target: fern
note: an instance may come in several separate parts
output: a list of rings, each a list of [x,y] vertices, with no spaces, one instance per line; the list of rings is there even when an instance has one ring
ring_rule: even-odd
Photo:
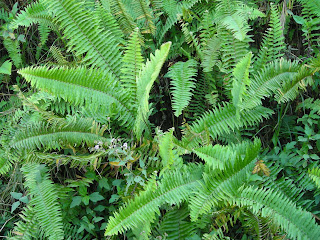
[[[236,197],[237,189],[244,184],[247,180],[248,174],[252,169],[254,165],[255,160],[259,152],[261,147],[261,142],[257,141],[252,144],[247,146],[245,158],[243,160],[239,153],[234,164],[230,161],[226,163],[226,167],[222,170],[217,170],[213,172],[205,173],[203,177],[204,181],[198,186],[193,197],[191,198],[190,203],[190,214],[192,221],[196,221],[199,216],[210,211],[212,207],[217,206],[220,201],[224,201],[229,198]]]
[[[162,45],[160,49],[155,51],[155,55],[151,55],[149,59],[142,68],[138,77],[136,81],[137,87],[137,91],[136,98],[138,102],[137,105],[137,114],[135,122],[134,130],[138,139],[141,136],[143,131],[149,129],[146,129],[146,122],[148,121],[149,113],[149,101],[148,103],[150,91],[154,82],[158,76],[163,65],[168,55],[171,44],[171,41]]]
[[[38,1],[36,1],[30,4],[21,11],[12,22],[10,25],[13,30],[17,29],[19,26],[23,26],[28,27],[34,24],[40,24],[45,26],[49,26],[52,28],[56,28],[56,26],[53,21],[53,16],[52,12],[49,12],[45,4],[42,0]]]
[[[140,35],[139,30],[137,27],[134,32],[132,34],[128,42],[127,48],[124,55],[123,60],[123,65],[121,69],[121,80],[122,84],[126,90],[129,94],[130,98],[130,104],[134,105],[136,101],[137,85],[136,80],[139,75],[141,69],[144,61],[141,51]]]
[[[155,19],[153,15],[152,8],[151,10],[149,6],[150,4],[149,0],[134,0],[133,2],[132,0],[133,10],[134,10],[136,15],[137,15],[137,20],[142,21],[143,21],[143,25],[145,29],[146,30],[142,32],[144,33],[151,33],[152,35],[156,35],[155,34],[156,29],[154,21]]]
[[[250,208],[256,214],[261,213],[261,217],[272,217],[273,221],[279,225],[287,234],[289,238],[298,239],[315,239],[319,236],[320,232],[320,227],[316,224],[314,219],[311,213],[305,211],[300,208],[296,207],[296,204],[275,190],[271,190],[259,189],[252,187],[247,187],[239,191],[239,197],[235,198],[232,202],[240,206],[246,206]]]
[[[273,112],[272,110],[262,107],[258,107],[254,109],[247,111],[242,111],[240,114],[240,122],[239,119],[236,115],[236,110],[234,106],[225,102],[224,104],[220,106],[215,108],[211,111],[209,111],[191,125],[191,130],[195,133],[199,134],[203,132],[208,133],[214,139],[222,134],[229,133],[243,126],[247,126],[255,124],[259,122],[264,118],[268,118]]]
[[[41,228],[44,233],[50,240],[54,240],[63,239],[64,237],[62,221],[60,206],[58,206],[56,189],[53,184],[49,177],[47,170],[43,165],[33,164],[26,164],[22,169],[26,179],[25,186],[29,189],[29,193],[31,197],[29,204],[33,209],[36,218]]]
[[[31,85],[49,92],[49,93],[62,98],[78,106],[85,104],[90,108],[95,109],[102,107],[104,108],[105,115],[110,115],[115,114],[115,118],[118,118],[125,126],[133,126],[134,113],[127,103],[128,96],[111,75],[105,74],[104,72],[92,69],[90,70],[80,67],[76,69],[66,68],[56,68],[50,69],[46,67],[38,67],[32,68],[21,69],[19,72]]]
[[[195,81],[194,77],[196,76],[197,72],[197,62],[193,60],[190,60],[186,62],[179,62],[170,67],[169,71],[167,75],[169,77],[172,79],[171,84],[172,85],[171,89],[173,97],[173,102],[172,107],[174,111],[175,117],[179,117],[184,109],[189,103],[191,99],[192,95],[192,91],[195,86],[194,80]]]
[[[50,11],[54,12],[57,24],[64,30],[64,36],[69,39],[68,43],[69,49],[75,51],[77,57],[85,54],[85,58],[83,60],[87,65],[96,66],[110,73],[119,80],[120,78],[120,70],[121,64],[120,51],[117,43],[111,32],[104,32],[99,23],[97,16],[88,12],[80,2],[73,0],[59,0],[55,1],[47,0],[43,0],[43,2]]]
[[[265,34],[263,38],[263,41],[259,52],[254,64],[254,69],[257,71],[264,68],[265,64],[269,62],[274,61],[279,58],[283,56],[283,51],[285,47],[284,43],[284,39],[282,27],[280,21],[280,17],[275,6],[271,4],[270,24],[269,28]]]
[[[232,101],[237,110],[237,116],[241,115],[239,109],[242,103],[247,90],[247,86],[251,85],[250,84],[249,73],[250,64],[252,55],[252,53],[248,53],[243,59],[242,58],[236,66],[233,72],[234,79],[233,82],[233,87],[231,91],[231,93],[233,97]]]
[[[14,40],[8,37],[5,37],[3,40],[3,44],[6,49],[16,68],[20,68],[22,65],[22,56],[20,50],[20,45],[18,40]]]
[[[149,187],[147,191],[142,192],[131,201],[129,201],[122,207],[120,207],[119,212],[114,214],[114,217],[110,217],[105,234],[108,235],[113,235],[124,232],[125,230],[135,228],[149,223],[155,221],[155,214],[160,215],[159,208],[162,205],[166,203],[171,204],[179,204],[188,198],[191,189],[195,187],[201,175],[201,167],[193,165],[180,170],[168,172],[165,173],[161,182],[155,186],[155,183],[151,182],[152,187]]]
[[[108,0],[113,14],[116,18],[118,22],[121,29],[125,35],[132,33],[137,26],[132,17],[129,13],[127,9],[122,0]]]
[[[308,173],[310,177],[315,183],[318,188],[320,188],[320,169],[318,168],[311,168],[313,169],[309,169]]]
[[[27,125],[26,128],[21,128],[15,135],[11,143],[13,148],[30,150],[43,148],[48,150],[55,149],[59,149],[63,146],[72,145],[70,146],[80,145],[81,143],[85,143],[89,146],[93,146],[95,141],[107,140],[101,136],[103,133],[98,125],[88,119],[79,119],[74,119],[59,126],[50,125],[43,123],[35,123],[31,125]]]

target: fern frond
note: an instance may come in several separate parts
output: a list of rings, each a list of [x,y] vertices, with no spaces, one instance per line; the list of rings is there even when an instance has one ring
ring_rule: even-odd
[[[175,240],[186,239],[191,236],[195,233],[196,227],[195,223],[192,223],[188,221],[189,212],[187,208],[185,207],[179,209],[177,207],[167,212],[166,213],[162,219],[161,223],[159,225],[159,232],[166,236],[166,239],[171,240]]]
[[[96,9],[100,24],[105,31],[110,31],[116,40],[123,44],[125,43],[123,33],[116,19],[112,14],[110,10],[108,11],[100,2],[96,1]],[[106,2],[108,1],[103,1]]]
[[[272,217],[273,221],[277,224],[286,232],[288,237],[294,239],[308,239],[312,240],[317,238],[320,233],[320,228],[313,217],[312,214],[297,207],[295,203],[290,200],[280,193],[275,190],[258,189],[254,187],[247,187],[239,191],[239,197],[235,198],[232,202],[240,206],[246,206],[250,209],[256,214],[262,213],[261,214],[262,217]]]
[[[308,173],[310,178],[314,181],[317,187],[320,188],[320,168],[311,168],[313,169],[309,169]]]
[[[64,235],[62,221],[62,216],[60,207],[58,203],[58,195],[55,187],[53,183],[49,178],[48,171],[44,165],[34,164],[28,164],[21,168],[23,172],[26,180],[24,185],[28,188],[31,199],[29,203],[32,207],[35,213],[35,218],[37,219],[40,226],[42,230],[49,240],[56,240],[63,239]]]
[[[22,56],[20,50],[20,45],[18,40],[14,40],[8,37],[5,37],[3,40],[3,44],[6,49],[16,68],[20,68],[22,64]]]
[[[146,129],[146,124],[148,120],[149,114],[149,94],[154,82],[158,76],[163,65],[168,55],[171,44],[170,42],[163,44],[160,48],[160,50],[156,50],[154,56],[152,53],[150,56],[150,60],[148,60],[142,68],[139,75],[136,80],[137,86],[137,91],[136,98],[138,102],[137,105],[137,115],[135,119],[135,123],[134,130],[137,137],[139,139],[143,131],[149,129]]]
[[[319,115],[320,113],[320,99],[313,100],[315,99],[311,98],[308,98],[304,100],[303,99],[302,103],[300,103],[297,107],[297,109],[304,108],[312,110],[318,113]]]
[[[117,118],[127,127],[133,126],[134,115],[128,103],[128,94],[123,90],[112,76],[96,69],[86,69],[82,67],[75,69],[61,67],[61,68],[35,67],[30,67],[19,70],[19,72],[31,85],[48,92],[56,96],[61,97],[77,106],[85,104],[88,108],[96,109],[101,108],[105,114]]]
[[[69,64],[69,63],[66,59],[66,58],[61,52],[59,48],[53,45],[50,48],[50,52],[51,52],[54,59],[59,65],[64,66]]]
[[[171,83],[172,87],[171,88],[173,99],[172,107],[174,111],[175,116],[178,117],[182,114],[182,111],[186,108],[190,101],[192,96],[192,91],[195,86],[194,80],[195,81],[194,77],[196,76],[197,72],[197,62],[194,60],[190,60],[186,62],[178,62],[173,65],[168,71],[167,76],[172,79]]]
[[[154,20],[155,22],[155,16],[154,18],[152,10],[149,6],[151,1],[147,0],[135,0],[133,1],[132,2],[132,6],[134,11],[137,16],[137,20],[142,21],[143,21],[144,31],[141,32],[144,33],[150,33],[153,35],[155,35],[156,28],[155,25]]]
[[[271,7],[271,11],[269,27],[267,31],[264,35],[262,44],[259,51],[258,55],[254,63],[254,68],[257,72],[258,71],[264,68],[267,63],[273,61],[282,57],[283,55],[283,51],[285,47],[283,32],[282,27],[280,21],[280,17],[276,8],[272,3]]]
[[[85,58],[82,60],[88,65],[98,67],[110,73],[119,80],[120,78],[121,56],[117,41],[112,35],[110,31],[104,32],[99,23],[98,17],[84,8],[81,2],[74,0],[59,0],[55,1],[47,0],[43,0],[43,2],[47,8],[55,14],[57,23],[64,31],[64,36],[69,40],[68,42],[69,50],[74,50],[77,56],[81,56],[85,53]]]
[[[251,79],[251,83],[247,92],[248,98],[244,99],[243,106],[244,108],[249,109],[252,107],[257,106],[262,104],[261,100],[272,95],[272,94],[281,89],[281,85],[284,83],[289,83],[295,79],[299,82],[301,79],[298,74],[301,68],[297,62],[292,62],[282,59],[275,61],[270,63],[260,72],[255,75],[254,79]]]
[[[124,55],[123,60],[123,65],[121,69],[121,74],[122,72],[121,79],[122,85],[124,86],[125,90],[129,94],[130,98],[130,104],[134,105],[136,101],[137,85],[137,84],[136,80],[139,75],[141,69],[143,65],[144,59],[141,52],[140,33],[138,28],[136,28],[132,34],[128,42],[127,48]]]
[[[126,7],[122,0],[109,0],[110,7],[114,16],[115,16],[118,22],[121,29],[125,35],[132,33],[137,26],[132,16],[131,16],[126,8]]]
[[[120,233],[122,233],[128,229],[135,228],[155,220],[155,214],[160,215],[159,208],[162,205],[166,203],[179,205],[182,201],[186,201],[192,189],[197,185],[201,175],[201,167],[199,166],[192,165],[176,171],[169,171],[164,174],[162,180],[158,185],[156,189],[150,188],[146,191],[141,193],[132,200],[128,201],[124,206],[120,208],[118,212],[114,214],[114,217],[110,217],[108,223],[105,235],[111,236]]]
[[[250,51],[244,58],[240,60],[233,71],[234,80],[233,81],[233,87],[231,91],[232,96],[233,98],[232,100],[233,104],[237,110],[237,114],[239,117],[240,111],[239,107],[242,103],[247,90],[247,88],[250,84],[249,74],[249,70],[251,61],[252,54]]]
[[[208,39],[206,47],[204,51],[203,52],[203,60],[201,64],[204,72],[210,72],[216,64],[218,60],[219,52],[221,45],[221,39],[220,39],[216,36],[209,39]]]
[[[236,114],[236,110],[234,106],[228,103],[225,103],[221,105],[206,113],[199,119],[194,122],[191,126],[191,130],[195,133],[199,134],[203,132],[209,133],[213,139],[225,133],[229,133],[244,126],[248,126],[253,125],[259,122],[264,118],[268,118],[273,112],[272,110],[259,106],[254,109],[246,111],[242,111],[240,114],[240,121]]]
[[[217,206],[220,201],[226,201],[226,199],[232,198],[237,195],[238,188],[242,186],[246,182],[248,175],[252,170],[257,156],[260,150],[261,146],[260,141],[256,141],[247,147],[246,152],[244,160],[238,152],[236,160],[233,164],[232,161],[226,162],[226,167],[222,170],[218,170],[207,173],[205,173],[203,177],[204,181],[198,186],[195,192],[194,196],[191,197],[190,202],[190,216],[192,221],[196,221],[199,216],[210,211],[212,207]]]
[[[51,150],[52,149],[59,149],[63,146],[72,145],[70,146],[79,145],[84,142],[89,146],[93,146],[95,141],[100,141],[107,140],[102,136],[102,132],[100,128],[96,123],[89,120],[80,118],[81,119],[72,119],[71,121],[67,121],[59,126],[51,125],[44,123],[35,123],[31,125],[27,125],[26,127],[19,129],[11,141],[12,147],[18,150],[26,149],[27,150],[40,149],[42,148]]]
[[[12,29],[16,29],[20,26],[23,26],[28,27],[34,24],[40,24],[44,25],[49,26],[52,28],[56,28],[54,21],[52,12],[49,12],[46,6],[42,0],[38,1],[36,1],[30,4],[23,9],[16,17],[12,22],[10,25]]]

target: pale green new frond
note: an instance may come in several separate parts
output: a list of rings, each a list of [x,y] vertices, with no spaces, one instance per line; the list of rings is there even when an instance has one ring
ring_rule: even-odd
[[[121,82],[123,87],[124,85],[125,91],[129,93],[130,99],[130,103],[134,106],[136,102],[137,84],[136,80],[139,75],[141,69],[143,65],[144,59],[142,55],[141,44],[141,40],[140,33],[137,27],[132,34],[128,42],[126,50],[123,59],[123,65],[121,69]]]
[[[25,178],[25,186],[28,188],[31,199],[29,203],[32,207],[35,213],[35,217],[37,220],[42,230],[49,240],[56,240],[63,239],[64,237],[61,209],[58,203],[58,195],[55,187],[53,183],[49,178],[48,170],[46,169],[44,165],[34,164],[27,164],[22,168]]]
[[[80,118],[78,119],[72,119],[71,121],[67,121],[63,124],[57,126],[44,123],[34,123],[21,128],[17,131],[11,142],[11,146],[19,150],[26,149],[24,150],[42,149],[40,148],[49,149],[59,149],[63,146],[72,145],[70,146],[79,145],[85,143],[89,146],[93,146],[95,141],[102,141],[107,140],[102,136],[102,132],[99,125],[89,120]]]
[[[231,15],[226,17],[222,20],[222,23],[225,27],[233,32],[234,37],[240,41],[243,41],[246,37],[247,34],[250,29],[246,22],[246,20],[243,16],[238,14],[239,13],[235,13]]]
[[[251,61],[252,54],[250,51],[244,58],[239,61],[233,71],[234,80],[233,81],[233,87],[231,91],[232,96],[233,98],[232,100],[233,104],[237,109],[237,115],[239,115],[239,107],[243,101],[243,99],[246,94],[247,88],[250,84],[249,74],[249,70]]]
[[[198,134],[205,132],[209,133],[212,138],[214,139],[222,134],[231,132],[242,127],[247,126],[253,125],[263,120],[263,118],[268,118],[273,112],[272,110],[259,106],[253,109],[245,111],[240,111],[240,119],[236,115],[236,110],[234,106],[228,103],[224,103],[226,104],[221,105],[206,113],[191,125],[191,130]]]
[[[12,29],[16,29],[20,26],[30,27],[33,24],[41,24],[55,28],[55,24],[53,22],[53,14],[49,12],[42,0],[40,0],[32,3],[25,7],[16,17],[12,22],[10,25]]]
[[[263,38],[263,41],[261,46],[257,57],[254,63],[254,68],[257,72],[264,68],[267,63],[275,60],[278,59],[283,56],[283,51],[285,47],[283,32],[283,30],[280,21],[280,17],[276,8],[272,3],[271,7],[271,11],[269,27]]]
[[[231,202],[234,203],[241,207],[246,205],[250,209],[256,214],[261,213],[261,217],[271,217],[275,223],[281,227],[287,234],[290,239],[304,239],[313,240],[318,238],[320,234],[320,227],[316,222],[312,214],[296,206],[296,204],[282,194],[275,190],[269,189],[258,189],[254,187],[247,187],[239,191],[239,196]]]
[[[319,115],[320,113],[320,99],[313,100],[315,99],[312,98],[308,98],[304,100],[303,99],[302,103],[300,103],[297,107],[297,109],[304,108],[306,108],[314,111],[318,113]]]
[[[57,23],[64,31],[64,35],[68,40],[69,49],[75,51],[76,56],[82,56],[85,54],[83,61],[87,64],[104,70],[111,74],[119,80],[120,78],[121,56],[117,40],[112,36],[112,32],[103,30],[100,26],[98,18],[95,13],[85,9],[81,1],[71,0],[57,0],[53,1],[49,0],[42,0],[46,7],[55,14],[55,19]]]
[[[192,91],[195,86],[195,78],[194,78],[197,74],[197,62],[194,60],[190,60],[186,62],[178,62],[173,65],[169,70],[167,76],[172,79],[171,83],[172,87],[171,88],[173,99],[172,107],[174,111],[175,116],[178,117],[182,114],[182,112],[188,105],[191,99],[192,95]]]
[[[129,201],[115,213],[113,217],[110,216],[105,234],[109,236],[124,232],[124,231],[144,225],[155,220],[155,214],[160,215],[159,207],[165,203],[178,205],[183,201],[187,200],[193,188],[198,184],[198,180],[200,179],[202,170],[200,166],[191,165],[175,171],[169,171],[164,174],[162,181],[158,185],[156,189],[150,188],[146,191],[140,193],[140,195],[136,196],[134,200]]]
[[[309,176],[315,183],[318,188],[320,188],[320,168],[313,168],[308,171]]]
[[[192,221],[196,221],[200,215],[204,214],[209,212],[213,207],[218,205],[220,201],[224,202],[228,199],[235,197],[237,194],[238,188],[242,186],[246,182],[248,175],[252,170],[254,166],[256,159],[261,147],[260,141],[256,140],[255,142],[247,146],[246,153],[243,160],[241,154],[237,153],[237,157],[234,162],[230,161],[226,162],[226,167],[222,170],[217,169],[214,171],[209,171],[208,173],[204,173],[204,179],[198,187],[194,194],[190,200],[190,214]]]
[[[83,104],[92,109],[99,109],[107,114],[113,115],[122,122],[125,126],[129,127],[133,126],[134,115],[128,103],[128,95],[119,85],[115,79],[110,75],[96,69],[86,69],[82,67],[75,69],[61,67],[61,68],[36,67],[32,68],[28,67],[20,70],[19,72],[31,85],[48,92],[56,96],[61,97],[70,102],[78,106]]]
[[[171,41],[162,45],[159,50],[155,50],[155,55],[151,54],[149,59],[142,68],[139,75],[136,80],[137,84],[137,89],[136,98],[138,102],[137,105],[137,115],[135,119],[135,124],[134,129],[137,139],[141,137],[143,131],[146,130],[146,123],[148,122],[149,112],[149,94],[154,82],[158,76],[163,65],[168,55],[171,44]]]

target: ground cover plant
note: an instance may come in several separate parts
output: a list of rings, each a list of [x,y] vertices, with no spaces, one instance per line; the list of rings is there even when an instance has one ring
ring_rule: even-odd
[[[319,117],[320,109],[319,95],[320,71],[320,2],[308,0],[273,1],[241,0],[40,0],[24,2],[4,1],[0,5],[1,39],[0,86],[2,90],[0,109],[1,234],[8,239],[249,239],[317,239],[320,233],[319,219],[320,183],[319,153],[320,149]]]

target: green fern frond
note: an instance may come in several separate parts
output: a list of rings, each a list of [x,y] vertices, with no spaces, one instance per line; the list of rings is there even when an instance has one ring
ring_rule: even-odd
[[[304,8],[306,8],[306,10],[312,14],[316,15],[316,16],[320,17],[320,3],[318,1],[306,0],[297,0],[302,3]]]
[[[304,77],[298,74],[301,68],[297,62],[292,62],[282,59],[275,61],[270,63],[260,72],[255,75],[254,79],[251,79],[251,83],[247,92],[247,97],[243,103],[243,108],[249,109],[252,107],[257,106],[262,104],[261,100],[272,95],[281,89],[284,82],[290,84],[294,80],[299,81],[302,79],[298,76]]]
[[[248,126],[253,125],[259,122],[264,118],[268,118],[273,112],[272,110],[259,106],[254,109],[240,112],[240,121],[236,114],[236,110],[234,106],[228,103],[225,103],[204,114],[201,118],[197,120],[191,125],[191,129],[194,133],[199,134],[203,132],[208,132],[213,139],[223,134],[229,133],[244,126]]]
[[[123,207],[120,207],[119,212],[115,213],[113,218],[110,216],[105,234],[109,236],[124,232],[124,231],[144,225],[155,220],[155,214],[160,215],[159,207],[165,203],[179,205],[182,201],[186,201],[192,189],[198,184],[198,180],[200,179],[202,170],[201,166],[191,165],[178,170],[167,172],[163,175],[162,182],[158,183],[156,188],[154,186],[146,191],[141,193],[132,200],[128,201]]]
[[[69,63],[66,59],[66,58],[62,53],[58,47],[52,45],[50,48],[50,52],[51,52],[53,57],[58,64],[62,66],[68,65]]]
[[[318,113],[319,115],[320,113],[320,99],[313,100],[315,99],[311,98],[306,98],[308,99],[304,99],[297,107],[297,109],[304,108],[309,109]]]
[[[120,78],[121,56],[117,40],[112,35],[110,31],[104,32],[100,26],[98,18],[94,12],[94,14],[85,9],[81,2],[74,0],[59,0],[55,1],[47,0],[43,0],[43,2],[48,9],[54,13],[57,24],[64,30],[64,36],[69,40],[68,42],[69,50],[75,51],[77,57],[85,54],[83,61],[88,65],[98,67],[110,73],[119,80]]]
[[[38,1],[36,1],[30,4],[21,11],[12,22],[10,25],[12,29],[16,29],[20,26],[23,26],[28,27],[34,24],[40,24],[44,25],[49,26],[52,28],[56,28],[55,24],[54,23],[53,16],[52,12],[49,12],[45,4],[42,0]]]
[[[108,11],[100,2],[96,1],[96,9],[100,24],[105,31],[110,31],[116,40],[123,44],[125,43],[124,39],[124,35],[118,23],[115,18],[112,14],[110,10]],[[108,1],[103,1],[106,2]]]
[[[114,16],[115,16],[118,22],[121,29],[125,35],[132,33],[137,26],[132,16],[131,16],[126,8],[126,7],[122,0],[109,0],[110,7]]]
[[[48,92],[56,96],[61,97],[77,106],[85,104],[88,108],[95,109],[101,108],[106,115],[115,116],[115,118],[120,120],[127,127],[133,126],[134,114],[129,107],[127,93],[123,90],[112,76],[96,69],[86,69],[82,67],[75,69],[61,67],[61,68],[36,67],[32,68],[30,67],[19,70],[19,72],[31,85]]]
[[[213,145],[204,146],[199,148],[193,149],[193,152],[199,157],[212,169],[219,169],[223,170],[225,168],[225,164],[229,161],[235,157],[235,151],[233,151],[233,149],[228,146],[224,146],[216,144],[217,145],[211,146]]]
[[[240,107],[246,94],[247,88],[250,84],[249,74],[249,70],[251,61],[252,54],[250,51],[244,58],[240,60],[233,71],[234,80],[233,81],[233,87],[231,91],[232,97],[232,101],[237,110],[237,114],[239,117],[240,111],[239,107]]]
[[[135,119],[135,123],[134,130],[138,139],[141,136],[143,131],[149,129],[146,129],[146,123],[148,122],[149,112],[149,94],[154,82],[158,76],[163,65],[168,55],[171,44],[171,42],[167,42],[161,46],[159,50],[156,50],[154,56],[152,53],[150,56],[150,60],[148,60],[142,68],[139,75],[136,80],[137,86],[137,91],[136,98],[138,102],[137,105],[137,115]]]
[[[153,15],[152,9],[148,6],[150,6],[150,1],[148,0],[135,0],[133,1],[132,2],[132,6],[134,11],[137,16],[137,20],[142,21],[143,21],[144,31],[141,32],[144,33],[150,33],[153,35],[155,35],[156,28],[155,23],[155,18]]]
[[[236,196],[239,187],[240,187],[247,181],[248,175],[252,170],[254,166],[256,159],[261,147],[261,142],[256,140],[253,144],[249,145],[246,150],[246,154],[243,160],[240,153],[238,153],[235,162],[230,161],[225,163],[227,164],[223,170],[216,169],[216,170],[204,174],[203,181],[197,188],[194,195],[190,200],[190,216],[192,221],[196,221],[200,215],[204,214],[209,212],[213,207],[218,205],[220,201],[226,201],[226,199],[232,198]]]
[[[132,34],[128,42],[127,48],[124,55],[123,60],[123,65],[121,69],[121,74],[122,72],[121,79],[122,85],[124,86],[125,90],[129,94],[130,98],[130,102],[133,106],[136,103],[137,84],[136,80],[139,75],[141,69],[143,65],[144,60],[142,54],[141,45],[140,41],[141,41],[140,33],[138,28],[136,28]]]
[[[189,213],[188,209],[185,207],[179,209],[177,207],[167,212],[166,213],[162,219],[162,220],[159,225],[159,230],[158,228],[159,233],[162,233],[162,236],[166,236],[166,239],[171,240],[175,240],[186,239],[191,236],[195,233],[196,227],[195,223],[191,223],[188,219]]]
[[[311,168],[313,169],[309,169],[308,173],[310,177],[315,183],[318,188],[320,188],[320,168]]]
[[[48,170],[44,165],[34,164],[27,164],[21,169],[25,177],[25,186],[28,188],[31,199],[29,203],[32,207],[35,213],[35,217],[37,220],[42,230],[49,240],[56,240],[63,239],[64,237],[61,209],[58,203],[58,195],[55,187],[53,183],[49,178]]]
[[[27,126],[17,131],[11,142],[12,147],[20,150],[24,149],[28,150],[39,149],[59,149],[63,146],[72,145],[70,146],[79,145],[85,143],[89,146],[93,146],[95,141],[103,141],[107,140],[102,136],[103,133],[98,124],[89,120],[80,118],[78,119],[73,119],[57,126],[44,123],[35,123]]]
[[[254,63],[254,68],[257,72],[258,71],[264,68],[267,63],[273,61],[282,57],[283,55],[283,51],[285,47],[283,32],[283,30],[280,21],[280,17],[276,8],[272,3],[271,8],[271,10],[269,27],[267,31],[264,35],[262,44],[259,51],[258,55]]]
[[[6,49],[16,68],[20,68],[22,64],[22,56],[20,50],[20,45],[18,40],[14,40],[8,37],[5,37],[3,40],[3,44]]]
[[[219,59],[219,52],[221,45],[221,39],[220,39],[216,36],[209,39],[208,39],[206,47],[204,51],[203,52],[203,60],[201,64],[204,72],[210,72],[216,64]]]
[[[311,239],[309,240],[317,239],[320,233],[320,228],[313,217],[312,214],[297,207],[295,203],[280,193],[275,190],[258,189],[254,187],[247,187],[239,191],[239,197],[238,197],[231,201],[239,206],[246,206],[250,209],[256,214],[262,213],[261,214],[262,217],[271,217],[275,223],[279,225],[287,234],[288,237],[294,239]]]
[[[194,60],[190,60],[186,62],[178,62],[173,65],[169,70],[167,76],[172,79],[171,84],[172,85],[171,90],[173,96],[173,100],[172,107],[174,111],[175,116],[178,117],[182,114],[182,111],[186,108],[190,101],[192,96],[192,91],[195,87],[194,78],[197,74],[197,62]]]

